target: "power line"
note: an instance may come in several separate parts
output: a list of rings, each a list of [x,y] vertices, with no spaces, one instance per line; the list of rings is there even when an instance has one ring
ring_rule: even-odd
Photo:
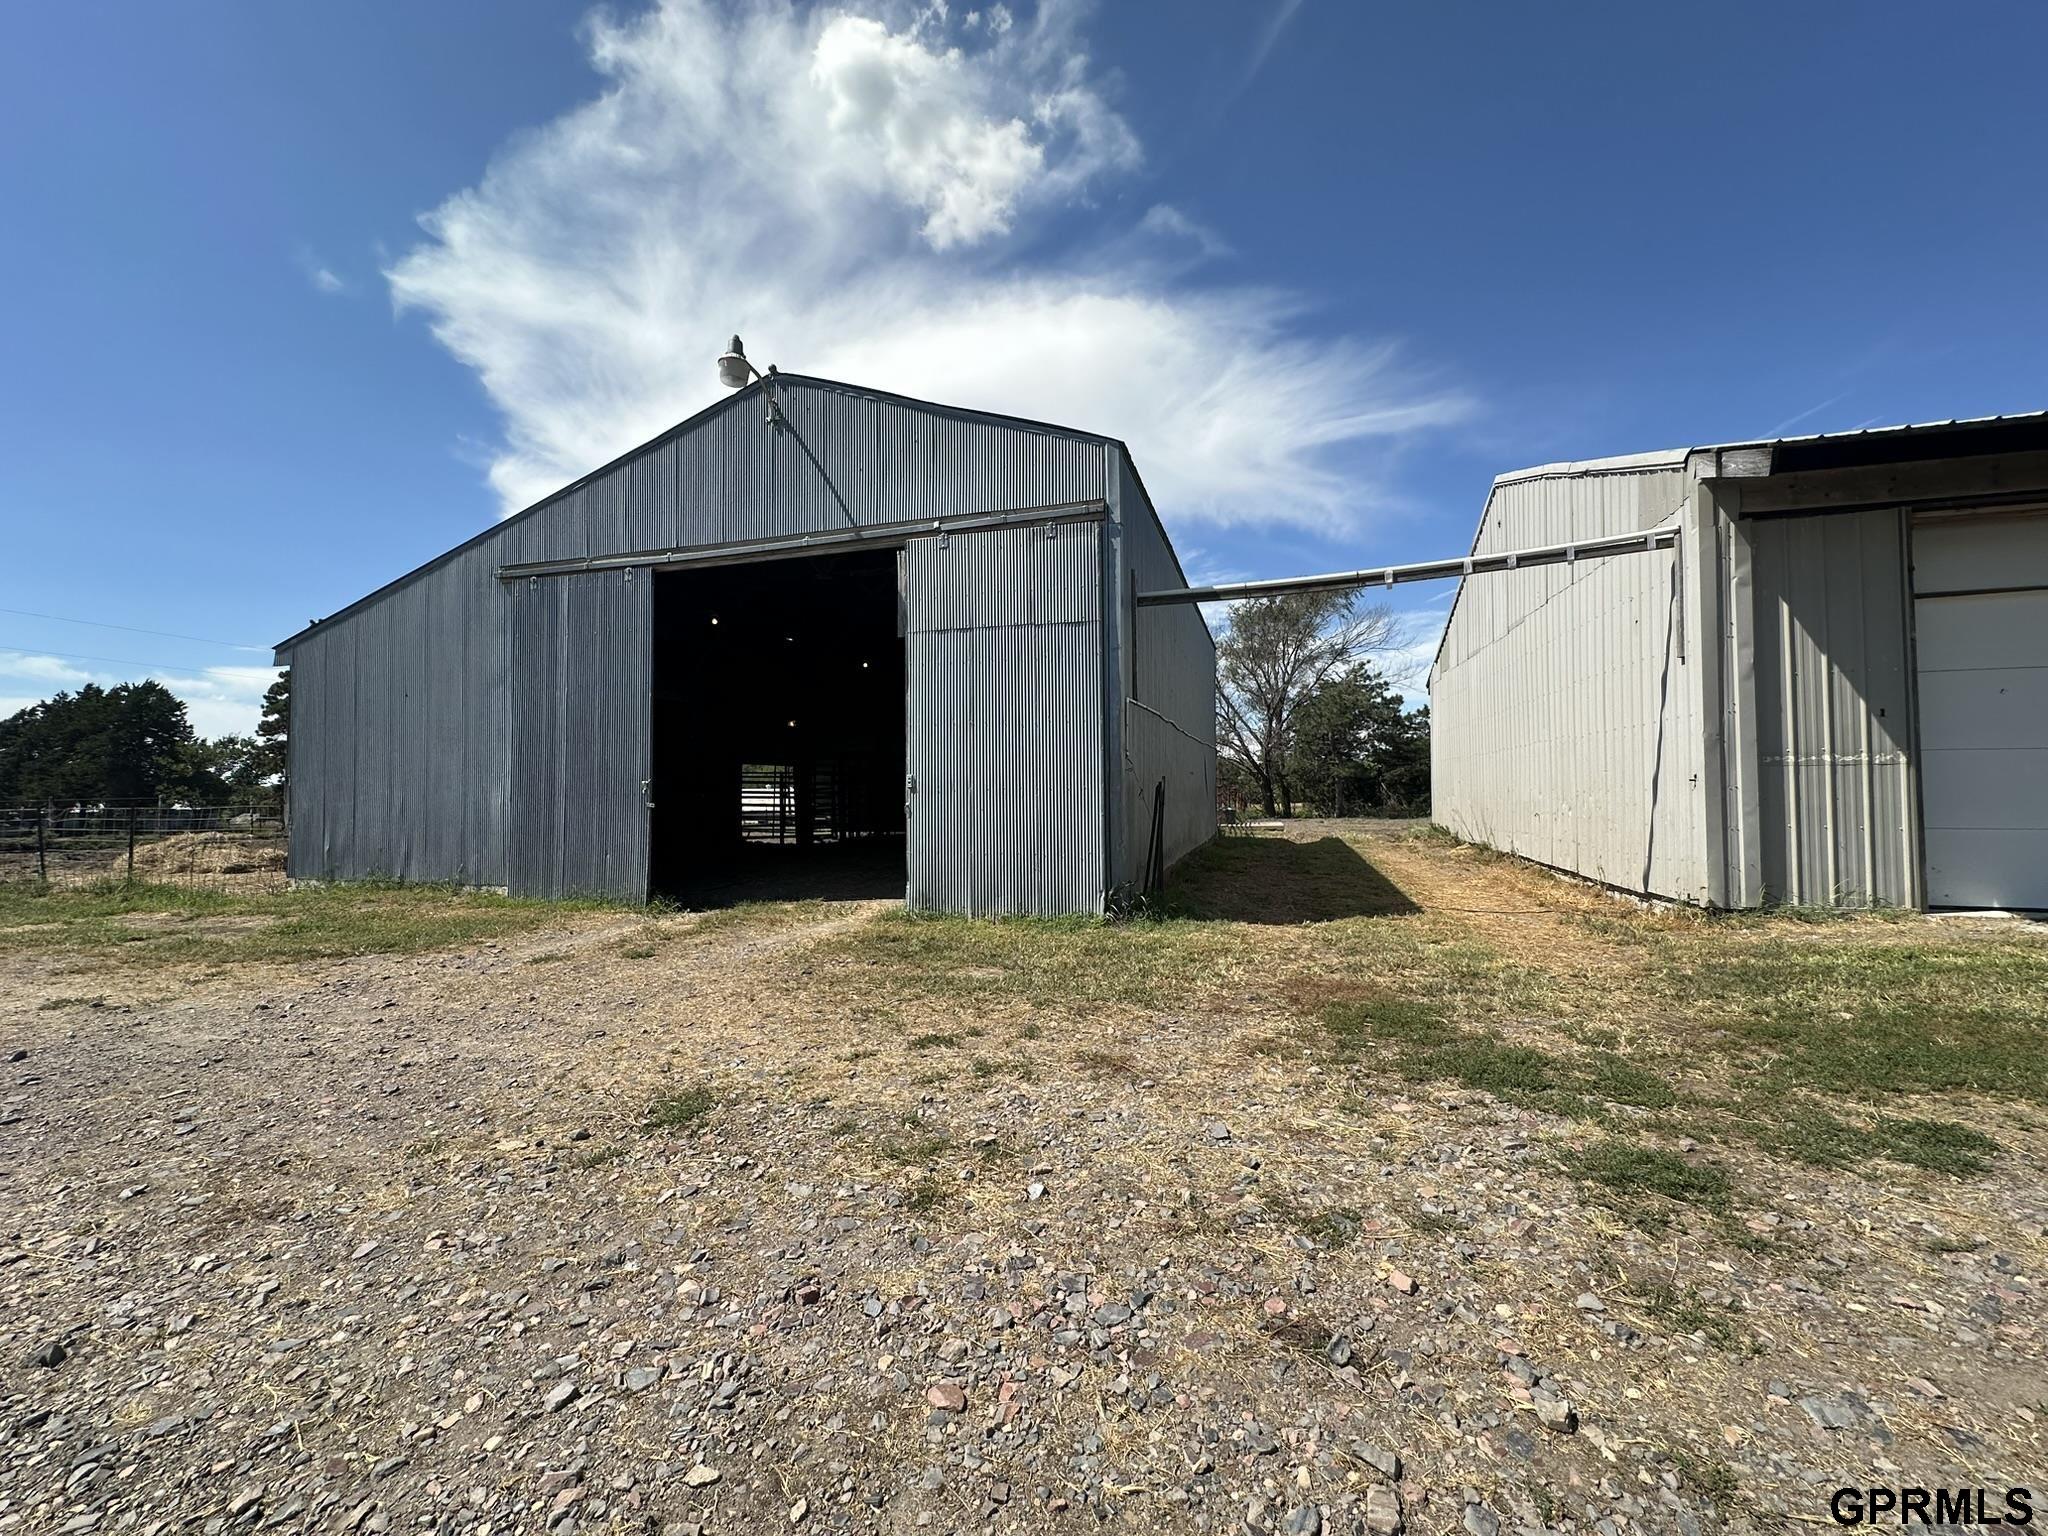
[[[187,675],[206,672],[208,668],[206,664],[174,663],[49,650],[39,647],[0,642],[0,653],[29,657],[44,656],[70,660],[83,660],[169,671]]]
[[[266,652],[270,647],[247,645],[111,623],[9,608],[0,608],[0,613],[64,623],[109,629],[163,638],[170,638],[248,652]]]

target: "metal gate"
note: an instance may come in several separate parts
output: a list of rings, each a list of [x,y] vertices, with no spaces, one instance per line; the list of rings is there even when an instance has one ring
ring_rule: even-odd
[[[905,636],[907,901],[912,908],[984,914],[1099,912],[1104,896],[1103,700],[1101,529],[1096,522],[1066,522],[910,539],[898,563]]]
[[[521,580],[510,584],[509,698],[511,702],[508,888],[512,894],[541,897],[600,896],[644,902],[648,888],[648,804],[653,582],[650,572],[627,569]]]

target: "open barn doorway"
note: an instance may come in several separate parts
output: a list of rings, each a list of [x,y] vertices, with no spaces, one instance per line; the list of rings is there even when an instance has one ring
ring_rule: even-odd
[[[657,573],[654,603],[650,894],[696,907],[762,899],[903,897],[905,889],[904,747],[904,645],[898,630],[897,553],[880,549]]]

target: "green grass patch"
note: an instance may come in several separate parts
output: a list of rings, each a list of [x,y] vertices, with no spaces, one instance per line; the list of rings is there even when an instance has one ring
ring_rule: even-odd
[[[81,953],[96,962],[124,964],[188,961],[225,964],[333,958],[376,953],[412,953],[500,939],[560,922],[566,915],[601,908],[598,902],[547,903],[440,886],[366,883],[307,887],[281,892],[239,894],[140,884],[54,890],[0,883],[0,950]]]
[[[1854,1125],[1815,1105],[1764,1101],[1748,1105],[1740,1123],[1744,1131],[1764,1150],[1821,1168],[1851,1168],[1874,1158],[1883,1158],[1959,1178],[1979,1177],[1988,1172],[2000,1147],[1989,1135],[1958,1123],[1920,1118],[1898,1119],[1880,1116],[1868,1128]]]
[[[1344,1063],[1364,1060],[1375,1044],[1388,1042],[1420,1046],[1440,1046],[1455,1040],[1459,1033],[1433,1008],[1417,1002],[1393,998],[1370,998],[1335,1002],[1324,1007],[1320,1016],[1333,1058]]]
[[[1932,1120],[1879,1118],[1875,1133],[1880,1156],[1921,1168],[1961,1178],[1977,1177],[1989,1172],[1999,1145],[1989,1136],[1958,1123]]]
[[[928,1164],[946,1152],[952,1143],[945,1133],[908,1128],[904,1132],[880,1136],[875,1143],[876,1150],[885,1160],[905,1166]]]
[[[829,914],[826,903],[816,900],[799,901],[748,901],[700,912],[685,931],[690,937],[776,931],[817,922]]]
[[[678,1131],[686,1130],[704,1118],[717,1104],[716,1095],[708,1085],[700,1083],[665,1092],[657,1096],[650,1105],[645,1123],[647,1130]]]
[[[1482,1030],[1463,1030],[1450,1023],[1437,1006],[1409,999],[1370,997],[1326,1004],[1319,1013],[1325,1059],[1344,1064],[1385,1063],[1409,1082],[1449,1081],[1509,1101],[1573,1117],[1598,1117],[1607,1105],[1622,1104],[1660,1110],[1677,1105],[1680,1096],[1665,1080],[1647,1068],[1605,1050],[1570,1056],[1504,1040]]]
[[[1863,1135],[1832,1113],[1810,1105],[1791,1105],[1772,1101],[1751,1108],[1741,1126],[1762,1150],[1816,1167],[1849,1168],[1869,1154]]]
[[[1667,1224],[1673,1206],[1688,1205],[1716,1215],[1727,1215],[1733,1207],[1733,1188],[1725,1172],[1709,1165],[1693,1164],[1671,1152],[1610,1138],[1568,1158],[1564,1165],[1571,1174],[1602,1189],[1620,1212],[1652,1230]]]
[[[1673,1107],[1679,1102],[1679,1095],[1662,1077],[1642,1066],[1605,1050],[1594,1052],[1579,1065],[1578,1074],[1586,1092],[1609,1103],[1624,1104],[1655,1110]]]
[[[1945,943],[1888,927],[1876,941],[1847,943],[1831,937],[1767,938],[1709,948],[1698,944],[1661,946],[1670,966],[1670,986],[1720,1028],[1715,1040],[1741,1067],[1763,1052],[1762,1072],[1776,1082],[1867,1101],[1905,1094],[1970,1091],[2048,1103],[2048,1020],[2040,1001],[2048,992],[2048,947],[2020,939],[1967,938]]]
[[[935,1176],[927,1175],[914,1183],[906,1193],[905,1204],[910,1211],[921,1214],[929,1212],[945,1202],[948,1191],[946,1183]]]

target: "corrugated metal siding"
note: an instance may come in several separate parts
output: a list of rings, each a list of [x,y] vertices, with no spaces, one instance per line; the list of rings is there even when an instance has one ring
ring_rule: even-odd
[[[1102,747],[1101,532],[1096,524],[1065,524],[1052,529],[1012,528],[911,539],[901,557],[907,695],[906,770],[918,787],[909,797],[908,900],[913,907],[992,915],[1099,911],[1104,896]]]
[[[1766,901],[1813,905],[1917,905],[1917,832],[1914,824],[1903,515],[1895,510],[1754,519],[1745,524],[1752,557],[1761,850]]]
[[[295,878],[442,881],[493,887],[505,884],[506,756],[504,597],[488,545],[464,552],[423,580],[301,639],[289,657],[293,675],[290,872]]]
[[[1168,867],[1212,838],[1216,833],[1215,644],[1197,606],[1186,604],[1134,607],[1132,576],[1137,590],[1167,590],[1186,584],[1157,515],[1125,455],[1118,451],[1117,526],[1123,547],[1125,578],[1118,589],[1120,620],[1128,637],[1124,648],[1120,807],[1124,823],[1114,884],[1141,882],[1149,853],[1155,799],[1164,783],[1164,854]]]
[[[1463,583],[1431,681],[1434,819],[1464,837],[1621,887],[1692,901],[1708,899],[1700,661],[1686,624],[1697,622],[1697,599],[1680,588],[1699,579],[1669,550],[1489,575]],[[1628,472],[1575,474],[1500,484],[1491,498],[1474,549],[1487,552],[1646,529],[1668,520],[1685,505],[1688,484],[1682,466],[1668,465]]]
[[[511,729],[507,679],[507,593],[494,574],[500,564],[777,537],[860,525],[1104,499],[1106,454],[1100,440],[1030,425],[995,422],[807,381],[785,380],[779,395],[825,472],[786,434],[769,431],[757,396],[735,401],[461,547],[297,639],[288,658],[295,671],[291,872],[295,877],[345,879],[387,876],[493,886],[508,885]],[[602,872],[579,853],[566,862],[560,836],[534,820],[523,833],[543,840],[519,853],[523,881],[569,881],[573,889],[627,889],[639,877],[615,869],[609,842]],[[592,696],[591,730],[621,732],[645,701],[644,678],[635,697]],[[550,687],[572,678],[607,688],[627,677],[625,669],[589,677],[558,667]],[[633,744],[615,737],[607,750],[624,754]],[[548,709],[569,710],[573,701],[558,695]],[[628,638],[605,636],[600,651]]]
[[[643,782],[648,776],[653,581],[647,572],[609,571],[514,583],[510,595],[511,665],[517,684],[511,691],[511,828],[508,884],[513,894],[547,897],[604,896],[640,902],[647,894],[648,825]]]

